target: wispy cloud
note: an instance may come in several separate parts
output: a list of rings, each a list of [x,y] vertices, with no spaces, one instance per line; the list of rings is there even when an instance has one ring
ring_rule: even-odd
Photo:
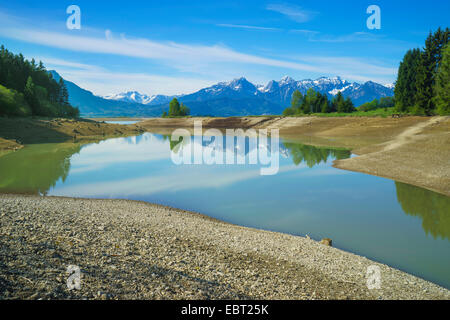
[[[369,80],[381,83],[387,83],[395,79],[397,69],[387,65],[384,61],[369,59],[364,59],[353,57],[318,56],[313,56],[310,55],[306,56],[296,56],[299,61],[313,65],[320,66],[324,74],[330,74],[338,75],[346,79],[350,79],[355,81],[364,82]]]
[[[170,42],[158,42],[146,39],[128,39],[123,36],[109,40],[102,37],[77,36],[66,33],[61,33],[46,31],[37,31],[33,29],[10,28],[6,27],[0,29],[0,35],[5,37],[47,46],[79,52],[83,52],[118,55],[140,58],[163,60],[169,62],[173,66],[179,65],[182,56],[182,64],[203,63],[234,62],[248,64],[253,64],[307,71],[315,71],[315,68],[303,64],[282,60],[263,57],[239,52],[221,45],[203,46],[205,45],[193,45]]]
[[[320,34],[320,33],[321,32],[317,31],[302,29],[292,29],[288,31],[292,33],[294,33],[301,34],[309,36],[312,36]]]
[[[81,87],[91,91],[95,94],[103,96],[108,94],[135,90],[147,94],[164,94],[171,95],[195,92],[201,88],[209,86],[219,81],[219,79],[212,80],[190,77],[176,76],[172,77],[155,74],[139,73],[130,73],[113,71],[91,65],[54,58],[41,57],[37,60],[42,60],[48,69],[56,69],[59,74],[64,78],[75,83]]]
[[[300,23],[306,22],[312,19],[318,13],[311,11],[305,10],[298,6],[291,4],[269,4],[266,8],[267,10],[277,12],[283,15],[284,15],[290,19]]]
[[[339,43],[349,42],[353,42],[374,41],[380,38],[381,36],[372,33],[364,32],[355,32],[350,34],[337,36],[325,35],[321,37],[314,37],[309,39],[309,41],[316,42]]]
[[[246,25],[228,24],[216,24],[216,26],[232,28],[248,29],[255,30],[274,31],[279,31],[282,29],[271,27],[252,26]]]

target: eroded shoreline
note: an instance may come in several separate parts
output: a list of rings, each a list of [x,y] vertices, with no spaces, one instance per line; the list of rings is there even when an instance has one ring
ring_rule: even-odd
[[[266,299],[450,299],[450,291],[419,278],[359,256],[305,238],[233,225],[190,212],[142,202],[126,200],[103,200],[13,195],[0,195],[1,219],[0,299]],[[66,284],[68,264],[80,266],[82,274],[82,290],[68,290]],[[381,289],[368,290],[366,274],[370,265],[380,267],[382,279]]]

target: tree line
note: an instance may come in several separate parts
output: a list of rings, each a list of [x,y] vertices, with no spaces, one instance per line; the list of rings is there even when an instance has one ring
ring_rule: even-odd
[[[162,115],[162,117],[172,117],[183,116],[187,116],[190,114],[190,110],[187,106],[182,103],[180,104],[178,100],[175,98],[173,98],[169,105],[169,110],[168,112],[164,111]]]
[[[398,112],[406,112],[421,115],[431,115],[436,114],[446,115],[450,114],[450,58],[449,27],[444,30],[439,28],[434,33],[430,32],[427,38],[423,49],[418,48],[409,50],[405,55],[399,67],[395,90],[395,107]]]
[[[358,110],[365,112],[375,110],[381,108],[391,108],[395,106],[395,98],[393,97],[382,97],[379,99],[375,99],[370,102],[367,102],[363,104],[358,107]]]
[[[304,96],[298,89],[293,94],[290,107],[286,108],[283,112],[283,116],[287,116],[316,113],[330,113],[334,112],[343,113],[349,113],[356,110],[353,103],[349,97],[345,98],[340,91],[336,96],[329,100],[327,95],[314,90],[315,89],[309,88]]]
[[[35,116],[58,117],[79,117],[79,109],[71,106],[69,102],[69,97],[67,89],[62,78],[57,82],[46,69],[42,62],[37,63],[33,58],[31,61],[26,60],[22,54],[15,55],[9,51],[2,45],[0,48],[0,116]]]

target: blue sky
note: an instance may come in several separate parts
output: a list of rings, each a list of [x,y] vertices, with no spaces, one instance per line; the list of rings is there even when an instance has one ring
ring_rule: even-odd
[[[350,81],[362,82],[372,80],[384,84],[394,82],[399,62],[409,48],[422,47],[429,30],[449,26],[450,1],[441,0],[415,1],[363,1],[311,1],[307,0],[283,2],[271,1],[118,1],[0,1],[0,42],[13,52],[43,61],[48,68],[57,70],[62,76],[99,95],[135,90],[148,94],[176,94],[193,92],[205,86],[243,76],[254,83],[261,84],[288,75],[297,80],[325,76],[340,76]],[[81,8],[81,30],[68,30],[66,26],[68,15],[65,10],[72,3]],[[369,30],[366,25],[368,5],[377,4],[381,10],[381,30]]]

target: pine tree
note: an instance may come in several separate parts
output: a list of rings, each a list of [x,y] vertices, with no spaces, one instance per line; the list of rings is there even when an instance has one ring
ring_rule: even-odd
[[[431,31],[425,43],[425,50],[421,54],[419,62],[419,66],[417,70],[416,83],[416,89],[414,110],[413,112],[417,114],[425,114],[429,115],[434,107],[432,100],[433,96],[433,73],[435,69],[436,61],[437,48],[433,40],[433,36]]]
[[[438,71],[436,75],[436,80],[434,89],[435,95],[433,99],[437,109],[437,113],[441,115],[450,115],[450,43],[442,51],[442,57]]]
[[[415,103],[414,112],[417,113],[423,113],[429,115],[433,113],[435,107],[433,98],[434,96],[435,78],[442,59],[442,48],[447,45],[449,41],[449,31],[448,27],[444,32],[439,28],[434,34],[430,33],[427,39],[426,39],[424,51],[421,55],[419,65],[417,72]]]
[[[333,109],[340,113],[345,112],[345,101],[343,96],[341,92],[339,91],[335,97],[333,99],[333,103],[332,101],[333,107]]]
[[[304,99],[303,95],[302,94],[299,90],[295,90],[292,96],[291,103],[291,107],[294,112],[294,113],[299,111],[300,108]]]
[[[69,105],[69,96],[67,88],[62,78],[60,78],[59,81],[59,89],[60,87],[59,94],[59,104],[64,105]]]
[[[30,106],[34,115],[35,113],[36,115],[38,107],[38,103],[36,95],[35,86],[33,82],[33,80],[31,76],[29,76],[26,83],[24,91],[24,96],[26,100]]]
[[[326,113],[330,112],[330,110],[328,98],[326,94],[323,94],[320,103],[320,112],[322,113]]]
[[[173,98],[169,105],[169,116],[178,116],[180,112],[180,105],[177,99],[175,98]]]
[[[396,108],[398,112],[406,112],[410,111],[415,104],[416,86],[416,77],[418,70],[421,53],[420,49],[414,49],[408,51],[405,55],[399,67],[397,80],[395,86],[394,92],[396,104]]]
[[[187,106],[182,103],[181,102],[179,115],[184,116],[186,116],[190,114],[190,110]]]
[[[344,109],[346,113],[350,113],[355,111],[355,108],[353,103],[351,99],[349,98],[351,97],[347,97],[345,100],[344,105]]]

